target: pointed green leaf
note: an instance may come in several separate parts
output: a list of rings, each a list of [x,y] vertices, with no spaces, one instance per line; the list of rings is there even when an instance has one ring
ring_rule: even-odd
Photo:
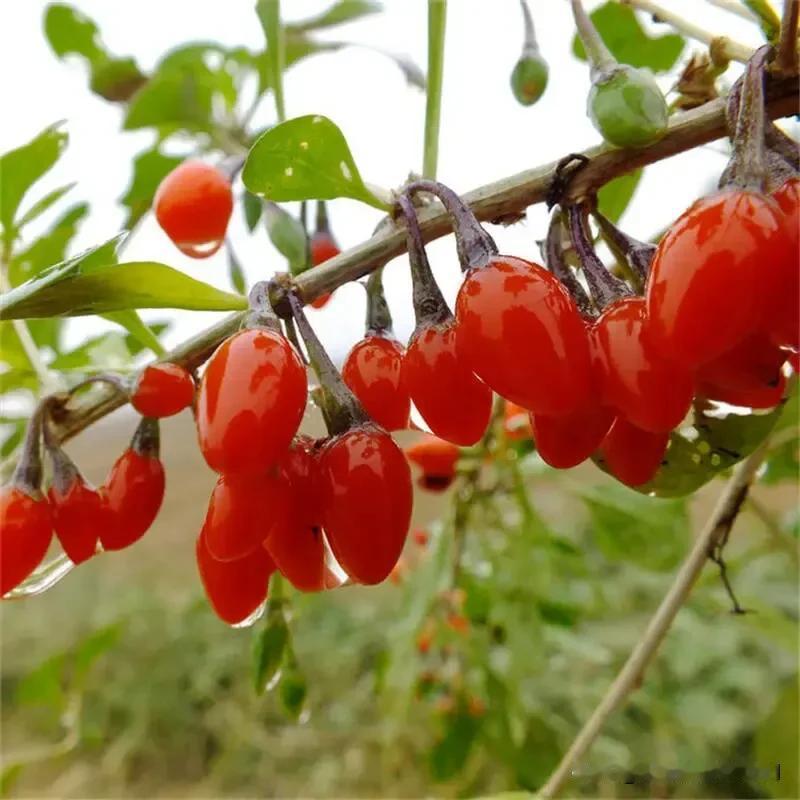
[[[262,695],[270,682],[275,676],[280,668],[289,637],[288,629],[282,614],[268,614],[268,622],[255,636],[253,648],[253,685],[257,694]]]
[[[307,682],[297,663],[296,659],[290,648],[287,648],[287,656],[284,660],[284,664],[279,686],[279,697],[282,708],[288,717],[293,720],[297,720],[302,712],[308,692]]]
[[[245,164],[242,175],[245,186],[253,193],[277,202],[310,199],[333,199],[339,197],[347,197],[362,201],[382,210],[388,210],[390,206],[378,198],[364,184],[347,143],[340,129],[329,118],[318,115],[309,115],[290,120],[274,127],[263,134],[252,147]]]
[[[245,219],[249,231],[253,231],[261,218],[263,207],[262,200],[246,190],[242,195],[242,201]]]
[[[81,12],[66,3],[53,3],[46,10],[44,20],[44,29],[45,35],[56,55],[60,57],[71,54],[81,55],[91,62],[105,57],[105,51],[99,41],[98,29],[94,21]]]
[[[68,135],[59,129],[59,122],[43,131],[27,144],[3,154],[0,158],[0,223],[6,238],[10,238],[14,230],[14,221],[17,210],[24,196],[31,186],[55,164],[67,143]]]
[[[226,249],[228,258],[229,275],[233,288],[240,294],[246,294],[246,281],[242,267],[232,247],[227,245]]]
[[[597,195],[599,211],[606,217],[614,223],[618,222],[632,199],[641,179],[643,170],[639,169],[633,172],[615,178],[602,186]]]
[[[124,58],[112,57],[102,61],[93,63],[91,69],[90,88],[96,94],[111,102],[126,102],[146,83],[147,77],[143,74],[134,60],[128,57]]]
[[[269,72],[271,85],[274,93],[277,117],[280,122],[285,121],[285,111],[283,89],[283,71],[285,67],[285,41],[280,16],[280,0],[257,0],[256,11],[265,34],[267,42],[267,57],[270,68]]]
[[[130,102],[123,126],[125,130],[133,130],[151,126],[176,126],[192,131],[208,131],[211,127],[212,99],[214,87],[213,79],[207,71],[201,71],[192,67],[177,67],[156,73],[136,94]]]
[[[104,318],[121,326],[127,330],[130,334],[142,344],[153,352],[157,357],[161,357],[165,356],[167,352],[151,328],[145,324],[138,313],[134,310],[126,310],[124,311],[110,312],[102,315]]]
[[[286,259],[293,274],[299,274],[309,265],[308,250],[308,242],[305,230],[301,222],[275,203],[268,202],[264,203],[264,214],[267,231],[271,241],[276,248]]]
[[[329,27],[350,22],[365,16],[381,12],[383,8],[381,4],[370,0],[338,0],[334,4],[324,11],[313,17],[286,25],[287,30],[302,32]]]
[[[20,218],[17,222],[17,228],[20,229],[25,225],[37,218],[42,214],[46,212],[50,207],[56,203],[77,184],[73,182],[57,188],[56,188],[34,203]]]
[[[606,45],[617,60],[635,67],[646,67],[656,72],[667,72],[677,61],[685,47],[685,40],[679,35],[672,33],[651,37],[642,27],[635,13],[631,8],[613,0],[609,0],[591,13],[591,18]],[[585,50],[577,35],[573,39],[572,48],[573,54],[581,60],[586,60]]]

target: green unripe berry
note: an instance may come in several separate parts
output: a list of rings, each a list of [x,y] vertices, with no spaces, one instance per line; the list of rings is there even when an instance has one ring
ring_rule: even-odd
[[[511,86],[513,94],[519,103],[525,106],[529,106],[535,104],[543,94],[547,86],[549,70],[547,63],[537,51],[525,51],[517,62],[511,74]]]
[[[654,79],[648,71],[618,64],[606,70],[601,71],[594,80],[588,98],[588,114],[593,124],[608,143],[621,147],[639,147],[651,144],[661,138],[666,131],[668,122],[668,108],[664,97]]]

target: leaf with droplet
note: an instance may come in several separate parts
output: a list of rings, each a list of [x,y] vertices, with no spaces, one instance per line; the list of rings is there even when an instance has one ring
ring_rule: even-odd
[[[268,130],[253,145],[245,163],[242,175],[244,184],[252,193],[277,202],[314,199],[329,199],[347,197],[364,202],[382,210],[387,210],[391,207],[369,190],[362,179],[345,138],[338,126],[325,116],[309,115],[290,120]]]

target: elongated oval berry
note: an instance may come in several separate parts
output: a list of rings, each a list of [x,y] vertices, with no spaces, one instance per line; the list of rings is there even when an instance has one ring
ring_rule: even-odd
[[[322,513],[320,503],[318,481],[318,466],[311,438],[298,435],[281,465],[289,485],[289,506],[283,522],[275,526],[263,542],[281,574],[289,580],[296,589],[305,592],[317,592],[326,588],[328,581],[328,571],[325,561],[325,546],[322,529]]]
[[[409,466],[402,452],[388,433],[370,423],[333,437],[323,446],[319,457],[320,493],[323,525],[331,548],[340,565],[352,579],[364,584],[378,584],[388,576],[400,556],[409,529],[413,494]]]
[[[447,441],[425,433],[420,439],[404,449],[406,458],[421,469],[422,473],[417,483],[421,488],[431,491],[443,491],[451,485],[456,476],[456,465],[461,453],[459,447]]]
[[[535,413],[554,416],[567,415],[588,401],[590,394],[590,362],[588,340],[585,327],[573,300],[555,277],[539,265],[515,257],[495,256],[486,265],[469,271],[459,291],[456,306],[458,351],[479,378],[501,396]]]
[[[619,415],[612,425],[600,448],[600,453],[610,473],[624,484],[633,487],[645,484],[655,476],[664,459],[669,441],[669,433],[651,433],[636,427]]]
[[[653,342],[666,356],[690,368],[706,363],[730,350],[756,329],[764,311],[770,272],[788,258],[790,245],[776,202],[755,192],[729,189],[698,200],[673,225],[660,242],[653,260],[646,293],[648,326]]]
[[[697,375],[699,382],[734,390],[749,390],[776,386],[780,378],[781,369],[787,358],[786,351],[776,346],[764,331],[756,331],[733,348],[700,368]]]
[[[231,561],[241,558],[259,547],[275,528],[284,524],[289,504],[289,484],[283,473],[276,466],[256,472],[237,473],[220,476],[212,492],[203,528],[207,548],[214,559],[221,561]]]
[[[401,430],[408,427],[410,408],[410,397],[401,375],[404,351],[402,345],[394,339],[383,335],[368,335],[351,349],[342,367],[342,378],[360,402],[369,416],[379,425],[388,431]]]
[[[219,618],[230,625],[241,623],[253,614],[265,600],[267,596],[269,578],[275,570],[275,566],[265,549],[259,547],[244,557],[234,561],[224,562],[215,560],[208,551],[203,531],[196,541],[196,557],[198,569],[206,595],[214,611]]]
[[[721,401],[732,405],[757,409],[768,409],[773,408],[780,404],[783,399],[786,389],[786,379],[781,371],[773,384],[747,388],[743,389],[727,388],[703,381],[698,382],[698,394],[713,400]]]
[[[197,403],[196,420],[201,450],[210,468],[222,473],[258,472],[278,462],[285,454],[300,424],[307,398],[307,381],[305,368],[297,352],[287,340],[276,332],[254,327],[236,334],[224,342],[211,358],[201,380]]]
[[[159,418],[173,416],[193,404],[195,388],[194,380],[189,372],[179,365],[167,362],[148,365],[139,376],[131,392],[130,401],[133,407],[145,417]]]
[[[772,264],[772,288],[768,297],[764,320],[764,326],[775,344],[795,348],[800,347],[800,178],[791,178],[772,194],[783,215],[784,228],[789,238],[791,257],[782,262]]]
[[[156,192],[153,203],[156,219],[161,227],[181,252],[191,257],[200,258],[208,257],[218,250],[224,239],[233,208],[233,198],[230,181],[220,170],[197,160],[186,160],[163,179]]]
[[[4,595],[22,583],[42,561],[51,543],[53,532],[50,506],[46,498],[39,492],[29,493],[18,486],[12,484],[0,487],[0,595]]]
[[[137,429],[130,446],[115,462],[101,490],[115,519],[113,526],[99,530],[100,540],[104,550],[120,550],[133,544],[145,534],[155,520],[163,501],[165,489],[165,473],[159,457],[159,436],[157,420],[150,418],[144,418]]]
[[[104,495],[93,487],[78,473],[65,483],[57,481],[51,486],[48,492],[53,518],[53,527],[65,553],[74,564],[79,564],[87,560],[96,553],[101,530],[110,531],[115,524],[115,520]]]
[[[583,462],[597,451],[609,430],[614,419],[614,412],[609,408],[598,403],[589,405],[567,416],[553,417],[530,414],[530,420],[537,451],[545,463],[555,468],[564,469],[575,467]]]
[[[479,380],[457,349],[455,320],[451,318],[444,323],[417,328],[409,342],[402,364],[402,379],[409,392],[411,399],[428,426],[435,435],[460,446],[469,446],[478,442],[487,428],[491,414],[492,396],[490,388]]]
[[[639,297],[620,299],[607,307],[592,326],[591,335],[594,342],[602,403],[615,409],[634,425],[650,432],[669,432],[681,422],[690,408],[694,387],[691,373],[674,362],[666,360],[650,341],[647,333],[645,301]]]

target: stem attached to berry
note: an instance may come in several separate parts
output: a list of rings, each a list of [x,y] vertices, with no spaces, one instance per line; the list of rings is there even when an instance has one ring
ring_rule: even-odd
[[[392,328],[393,323],[391,313],[386,300],[382,281],[383,267],[379,267],[371,274],[365,285],[367,296],[366,323],[366,331],[368,335],[386,336],[393,337]]]
[[[545,242],[545,259],[547,267],[553,274],[565,287],[575,302],[582,316],[590,320],[595,318],[596,314],[590,299],[585,290],[564,258],[562,237],[563,229],[563,212],[557,205],[553,211]]]
[[[406,188],[406,194],[411,195],[419,191],[428,192],[439,198],[452,220],[460,264],[463,272],[486,265],[493,256],[497,255],[498,251],[493,239],[481,226],[470,209],[453,190],[439,182],[421,179],[410,183]]]
[[[160,429],[158,419],[143,416],[132,438],[130,448],[139,455],[157,459],[160,454]]]
[[[269,282],[261,281],[253,285],[248,296],[250,311],[243,324],[243,328],[261,327],[281,334],[280,323],[271,303],[269,291]]]
[[[648,242],[643,242],[626,234],[607,218],[595,207],[592,211],[592,215],[599,226],[601,234],[611,249],[630,266],[635,281],[637,290],[642,290],[646,281],[652,261],[656,251],[656,246]]]
[[[43,419],[47,407],[51,401],[50,397],[46,397],[38,404],[29,422],[21,450],[19,459],[11,479],[11,483],[35,499],[41,495],[41,487],[43,475],[41,445]]]
[[[580,0],[570,0],[573,15],[580,39],[584,46],[590,66],[592,82],[598,76],[614,68],[618,63],[605,44],[584,8]]]
[[[327,212],[327,207],[325,201],[319,200],[317,203],[316,211],[315,232],[318,233],[323,233],[330,234],[330,227]]]
[[[778,49],[775,65],[780,72],[790,75],[796,75],[799,69],[797,40],[798,32],[798,22],[800,18],[800,0],[784,0],[784,4]]]

